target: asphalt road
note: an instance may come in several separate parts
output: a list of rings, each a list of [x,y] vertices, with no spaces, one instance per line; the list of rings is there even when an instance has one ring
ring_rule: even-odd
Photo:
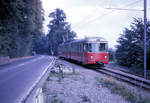
[[[26,61],[20,61],[16,62],[3,66],[0,67],[0,103],[19,103],[27,94],[33,85],[39,78],[51,62],[53,58],[48,56],[37,56],[33,58]]]

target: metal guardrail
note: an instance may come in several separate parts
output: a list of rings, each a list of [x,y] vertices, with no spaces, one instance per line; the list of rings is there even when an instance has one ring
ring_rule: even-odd
[[[34,96],[33,97],[32,102],[30,103],[45,103],[44,96],[42,89],[43,88],[38,88]]]
[[[51,68],[52,68],[55,63],[56,59],[56,57],[53,57],[53,58],[52,62],[48,65],[46,69],[42,74],[41,76],[37,81],[29,92],[29,93],[24,99],[21,103],[44,103],[44,101],[45,103],[44,98],[42,90],[42,87],[45,82],[45,81],[49,75],[50,69]]]
[[[0,57],[0,65],[2,65],[8,63],[10,58],[8,57],[10,56],[5,56],[7,57]]]

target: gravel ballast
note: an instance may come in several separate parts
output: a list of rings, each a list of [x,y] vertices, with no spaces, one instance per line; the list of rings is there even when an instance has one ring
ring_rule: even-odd
[[[106,78],[108,77],[104,75],[96,72],[92,70],[80,68],[74,67],[69,67],[70,71],[72,70],[71,68],[75,69],[73,71],[73,72],[68,73],[70,72],[64,73],[56,72],[52,71],[49,76],[43,87],[43,91],[45,96],[45,99],[46,103],[129,103],[123,97],[116,94],[112,94],[110,90],[104,87],[98,83],[97,78]],[[60,69],[67,68],[69,68],[66,66],[62,66],[64,67]],[[65,62],[58,61],[59,63],[61,62],[62,64]],[[54,67],[54,69],[59,69],[56,67]],[[65,72],[64,70],[63,72]]]

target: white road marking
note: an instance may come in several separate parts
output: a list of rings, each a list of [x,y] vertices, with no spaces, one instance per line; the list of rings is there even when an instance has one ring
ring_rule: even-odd
[[[25,97],[20,98],[20,101],[18,98],[17,103],[22,103],[22,101],[24,101],[30,93],[32,90],[39,82],[46,72],[52,65],[55,61],[54,57],[51,62],[48,66],[46,66],[44,71],[42,73],[33,84],[28,90],[26,93],[27,94],[23,96]]]
[[[40,57],[34,59],[23,63],[17,65],[6,69],[5,71],[5,69],[1,71],[0,72],[0,73],[4,73],[11,70],[25,65],[31,63],[36,62],[36,61],[41,59],[45,57],[44,56],[40,56]]]
[[[17,65],[19,66],[22,66],[26,64],[23,63],[21,64]]]

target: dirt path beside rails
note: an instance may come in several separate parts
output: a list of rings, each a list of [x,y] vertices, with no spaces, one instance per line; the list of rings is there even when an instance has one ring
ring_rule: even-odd
[[[124,83],[122,83],[119,81],[113,78],[88,69],[84,69],[83,67],[73,66],[73,67],[65,63],[65,65],[62,64],[64,63],[64,62],[58,61],[59,62],[58,65],[57,63],[51,72],[45,83],[43,87],[43,90],[45,97],[46,102],[44,103],[131,103],[141,103],[141,101],[143,101],[142,103],[150,103],[150,101],[149,100],[142,97],[143,96],[150,96],[149,93],[141,92],[139,93],[144,93],[146,94],[136,94],[133,92],[138,92],[138,90],[133,90],[137,87],[128,86],[128,84]],[[59,68],[59,64],[60,63],[62,65],[64,65]],[[131,89],[126,89],[126,87],[131,87]],[[113,92],[112,86],[113,87],[115,88]],[[68,69],[68,70],[66,69],[67,67]]]

